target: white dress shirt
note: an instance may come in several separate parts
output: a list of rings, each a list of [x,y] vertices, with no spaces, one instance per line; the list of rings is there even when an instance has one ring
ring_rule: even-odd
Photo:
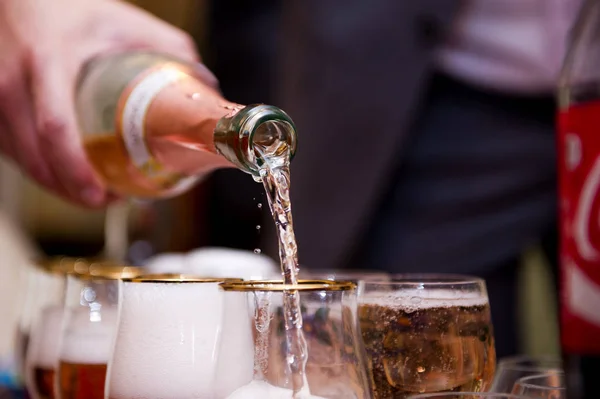
[[[554,89],[566,49],[568,32],[581,4],[581,0],[465,0],[461,11],[452,28],[448,39],[437,52],[438,69],[454,77],[476,85],[513,93],[549,93]]]

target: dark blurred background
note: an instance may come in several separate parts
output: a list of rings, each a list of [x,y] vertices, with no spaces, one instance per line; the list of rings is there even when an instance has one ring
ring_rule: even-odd
[[[131,2],[144,8],[169,22],[186,30],[194,36],[205,62],[220,80],[221,90],[228,99],[244,104],[261,102],[278,105],[274,94],[278,73],[276,61],[280,47],[278,40],[280,28],[279,17],[282,1],[272,0],[253,2],[238,0],[136,0]],[[252,250],[260,246],[260,231],[256,229],[267,210],[262,187],[242,172],[235,170],[223,170],[215,173],[191,191],[174,199],[134,205],[130,221],[131,250],[135,259],[141,260],[156,253],[167,252],[180,252],[203,246],[218,246]],[[103,212],[92,212],[73,207],[41,191],[35,186],[21,178],[20,174],[11,167],[2,163],[0,169],[0,199],[4,213],[18,225],[23,226],[25,232],[42,251],[49,255],[94,256],[103,248]],[[534,246],[524,254],[520,278],[522,282],[520,295],[523,344],[524,352],[534,354],[558,353],[556,315],[551,279],[544,258]],[[258,203],[265,205],[262,210],[257,207]]]

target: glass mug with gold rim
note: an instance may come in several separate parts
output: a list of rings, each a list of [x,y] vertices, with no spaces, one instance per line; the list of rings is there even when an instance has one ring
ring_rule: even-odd
[[[116,266],[112,264],[92,264],[87,270],[70,273],[67,278],[65,309],[63,326],[61,335],[55,386],[57,399],[103,399],[107,365],[109,360],[117,321],[119,279],[134,277],[142,273],[142,269],[128,266]]]
[[[359,281],[358,316],[362,338],[369,362],[369,367],[372,374],[375,399],[400,398],[413,394],[435,392],[482,392],[488,389],[494,375],[496,360],[493,331],[488,297],[484,280],[469,276],[434,274],[393,275],[389,281]]]
[[[370,399],[371,395],[364,354],[357,328],[355,283],[321,280],[300,280],[296,285],[287,285],[280,281],[228,282],[221,284],[225,300],[223,327],[218,354],[218,364],[215,376],[215,399],[265,398],[269,397],[292,398],[291,372],[282,308],[286,292],[298,291],[303,319],[302,331],[307,347],[305,386],[308,390],[306,398],[349,399]],[[242,319],[239,314],[246,314]]]
[[[22,330],[22,340],[25,347],[25,365],[24,369],[25,383],[29,395],[34,399],[45,399],[54,397],[55,389],[54,385],[59,349],[62,324],[63,324],[67,275],[76,271],[84,272],[93,264],[106,264],[96,259],[65,257],[54,257],[45,259],[37,260],[33,263],[37,266],[26,300],[26,306],[23,313],[23,325],[30,325],[29,331]]]
[[[216,363],[215,354],[217,342],[220,335],[223,310],[223,294],[217,284],[226,281],[242,281],[238,279],[216,279],[176,274],[160,274],[156,275],[146,275],[121,280],[119,294],[119,310],[116,333],[107,372],[105,398],[112,399],[127,399],[138,398],[155,399],[210,398],[213,391],[212,382]]]

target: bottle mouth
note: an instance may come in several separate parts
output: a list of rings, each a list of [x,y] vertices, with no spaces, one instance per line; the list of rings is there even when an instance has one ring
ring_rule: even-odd
[[[289,162],[295,156],[297,145],[297,138],[294,123],[286,113],[277,107],[261,104],[247,106],[229,118],[224,118],[219,122],[215,131],[215,145],[219,153],[242,170],[256,177],[260,177],[260,171],[266,160],[270,162]]]
[[[248,134],[248,146],[245,147],[246,152],[244,158],[253,174],[259,174],[259,170],[266,162],[277,163],[289,163],[295,155],[297,147],[297,138],[294,124],[289,116],[279,108],[267,105],[252,105],[247,107],[249,111],[245,120],[242,122],[240,134]]]

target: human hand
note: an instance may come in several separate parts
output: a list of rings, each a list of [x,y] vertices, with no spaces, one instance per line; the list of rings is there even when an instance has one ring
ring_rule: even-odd
[[[182,31],[133,6],[118,0],[0,0],[0,151],[13,160],[32,178],[44,187],[70,201],[90,207],[104,206],[114,198],[96,177],[83,151],[75,114],[74,94],[77,77],[82,65],[97,55],[125,50],[148,49],[172,55],[186,61],[199,62],[193,41]],[[215,85],[217,80],[206,70],[203,76],[208,83]]]

